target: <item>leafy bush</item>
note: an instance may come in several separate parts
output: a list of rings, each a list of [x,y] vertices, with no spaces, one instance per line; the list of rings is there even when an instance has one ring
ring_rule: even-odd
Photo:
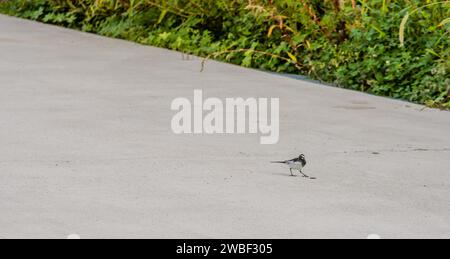
[[[449,32],[450,28],[450,1],[414,0],[206,0],[10,0],[0,4],[0,10],[9,14],[104,35],[177,50],[205,57],[223,60],[245,66],[280,72],[305,74],[319,80],[333,83],[339,86],[443,108],[450,108],[450,80],[449,76],[450,62]]]

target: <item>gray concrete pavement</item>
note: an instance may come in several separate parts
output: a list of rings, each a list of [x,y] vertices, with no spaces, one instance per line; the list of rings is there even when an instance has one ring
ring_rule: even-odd
[[[205,72],[200,73],[199,60],[183,61],[179,53],[101,37],[9,17],[0,17],[0,238],[64,238],[70,234],[77,234],[84,238],[363,238],[372,233],[385,238],[450,238],[450,113],[403,102],[297,80],[216,62],[208,62]],[[174,135],[169,126],[174,113],[170,108],[171,100],[180,96],[192,98],[194,89],[202,89],[207,97],[279,97],[281,107],[280,142],[276,145],[260,145],[258,136],[251,135],[220,135],[208,136]],[[288,169],[268,162],[293,157],[303,152],[310,162],[304,171],[318,180],[288,177]]]

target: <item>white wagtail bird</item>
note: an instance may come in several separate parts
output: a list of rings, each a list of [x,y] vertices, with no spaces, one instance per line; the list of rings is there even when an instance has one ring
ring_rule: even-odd
[[[293,172],[293,170],[298,170],[303,176],[304,177],[308,178],[310,177],[302,172],[302,171],[304,167],[305,167],[307,163],[306,160],[305,155],[301,154],[298,158],[290,159],[292,160],[280,161],[274,161],[271,163],[278,163],[287,165],[290,169],[291,176],[295,176]]]

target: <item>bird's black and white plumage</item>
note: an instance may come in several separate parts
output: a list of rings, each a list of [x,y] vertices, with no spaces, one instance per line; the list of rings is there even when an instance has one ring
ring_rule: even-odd
[[[305,177],[309,178],[309,176],[308,176],[302,172],[303,168],[305,167],[307,163],[306,160],[305,155],[301,154],[298,158],[290,159],[292,160],[280,161],[275,161],[271,163],[278,163],[288,165],[290,170],[291,176],[295,176],[293,172],[293,170],[297,170],[298,171]]]

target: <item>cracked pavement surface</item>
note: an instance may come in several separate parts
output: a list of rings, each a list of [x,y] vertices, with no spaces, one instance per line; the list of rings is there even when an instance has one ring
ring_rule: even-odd
[[[212,61],[207,63],[205,72],[201,73],[199,59],[183,60],[180,53],[96,36],[0,15],[0,236],[6,238],[63,238],[75,233],[84,238],[364,238],[374,233],[384,238],[450,238],[450,113],[404,102],[331,87]],[[174,112],[170,110],[171,100],[180,96],[192,99],[193,89],[202,89],[206,97],[280,97],[280,144],[261,146],[256,135],[218,135],[208,136],[174,135],[169,126]],[[317,180],[289,177],[289,170],[269,161],[289,159],[301,153],[306,154],[308,164],[304,172]]]

